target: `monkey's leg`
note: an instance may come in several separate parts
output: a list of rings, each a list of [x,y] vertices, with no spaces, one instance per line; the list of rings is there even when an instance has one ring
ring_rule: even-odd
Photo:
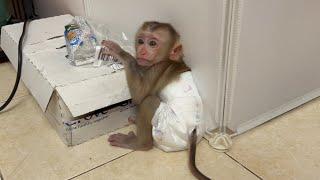
[[[148,150],[152,148],[153,147],[152,126],[151,121],[156,111],[160,104],[160,99],[156,96],[147,96],[139,106],[138,109],[138,113],[136,121],[137,129],[137,134],[136,136],[133,132],[129,132],[129,134],[122,134],[120,133],[111,135],[108,140],[112,146],[116,146],[135,150]]]

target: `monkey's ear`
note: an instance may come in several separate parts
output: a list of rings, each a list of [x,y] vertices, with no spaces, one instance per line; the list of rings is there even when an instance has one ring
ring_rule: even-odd
[[[179,43],[177,44],[175,44],[171,51],[169,55],[169,59],[172,60],[177,61],[181,60],[181,59],[183,56],[183,48],[181,44]]]

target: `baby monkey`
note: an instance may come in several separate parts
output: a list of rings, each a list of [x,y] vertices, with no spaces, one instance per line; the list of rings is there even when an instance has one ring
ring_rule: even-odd
[[[200,179],[209,179],[198,170],[195,164],[195,157],[197,138],[198,135],[196,127],[200,126],[199,115],[202,108],[202,103],[192,79],[190,69],[183,61],[183,50],[180,41],[180,37],[176,30],[169,23],[153,22],[145,22],[139,29],[135,38],[135,43],[136,57],[134,57],[124,50],[117,44],[111,41],[103,41],[102,44],[105,48],[104,54],[113,56],[123,62],[127,80],[133,103],[137,105],[137,114],[136,118],[129,117],[129,121],[134,122],[137,127],[137,131],[135,135],[133,131],[126,134],[119,133],[111,135],[108,139],[111,145],[136,150],[148,150],[152,148],[154,144],[164,151],[175,151],[185,149],[190,143],[190,152],[189,165],[193,175]],[[194,110],[184,106],[176,106],[180,103],[190,103],[196,107]],[[175,146],[177,138],[173,138],[172,134],[176,134],[176,136],[183,145]],[[166,124],[166,126],[160,125],[161,124]],[[186,116],[188,120],[184,120]],[[192,129],[188,128],[189,125]]]

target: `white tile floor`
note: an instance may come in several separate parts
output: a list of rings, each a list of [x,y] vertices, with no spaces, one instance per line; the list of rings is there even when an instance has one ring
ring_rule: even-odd
[[[194,179],[189,172],[187,165],[187,152],[165,153],[155,148],[147,152],[134,152],[109,146],[106,141],[107,135],[95,139],[74,147],[66,147],[52,128],[37,104],[22,83],[14,100],[6,111],[0,113],[0,168],[5,180],[15,179],[19,180],[24,179],[103,179]],[[204,139],[198,147],[197,165],[204,173],[213,178],[219,180],[282,179],[294,179],[313,180],[320,179],[320,99],[317,99],[303,106],[233,139],[234,145],[228,153],[217,153],[210,148]],[[15,78],[15,72],[9,63],[1,63],[0,68],[0,102],[7,98]],[[132,126],[120,130],[125,132],[131,130]]]

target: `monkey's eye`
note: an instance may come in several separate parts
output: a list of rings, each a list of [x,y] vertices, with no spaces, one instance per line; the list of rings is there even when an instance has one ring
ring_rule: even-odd
[[[149,45],[152,47],[156,47],[157,46],[157,42],[153,40],[151,40],[150,42],[149,40]]]
[[[137,43],[138,41],[138,44],[142,45],[140,44],[144,44],[144,43],[143,39],[138,39]]]

